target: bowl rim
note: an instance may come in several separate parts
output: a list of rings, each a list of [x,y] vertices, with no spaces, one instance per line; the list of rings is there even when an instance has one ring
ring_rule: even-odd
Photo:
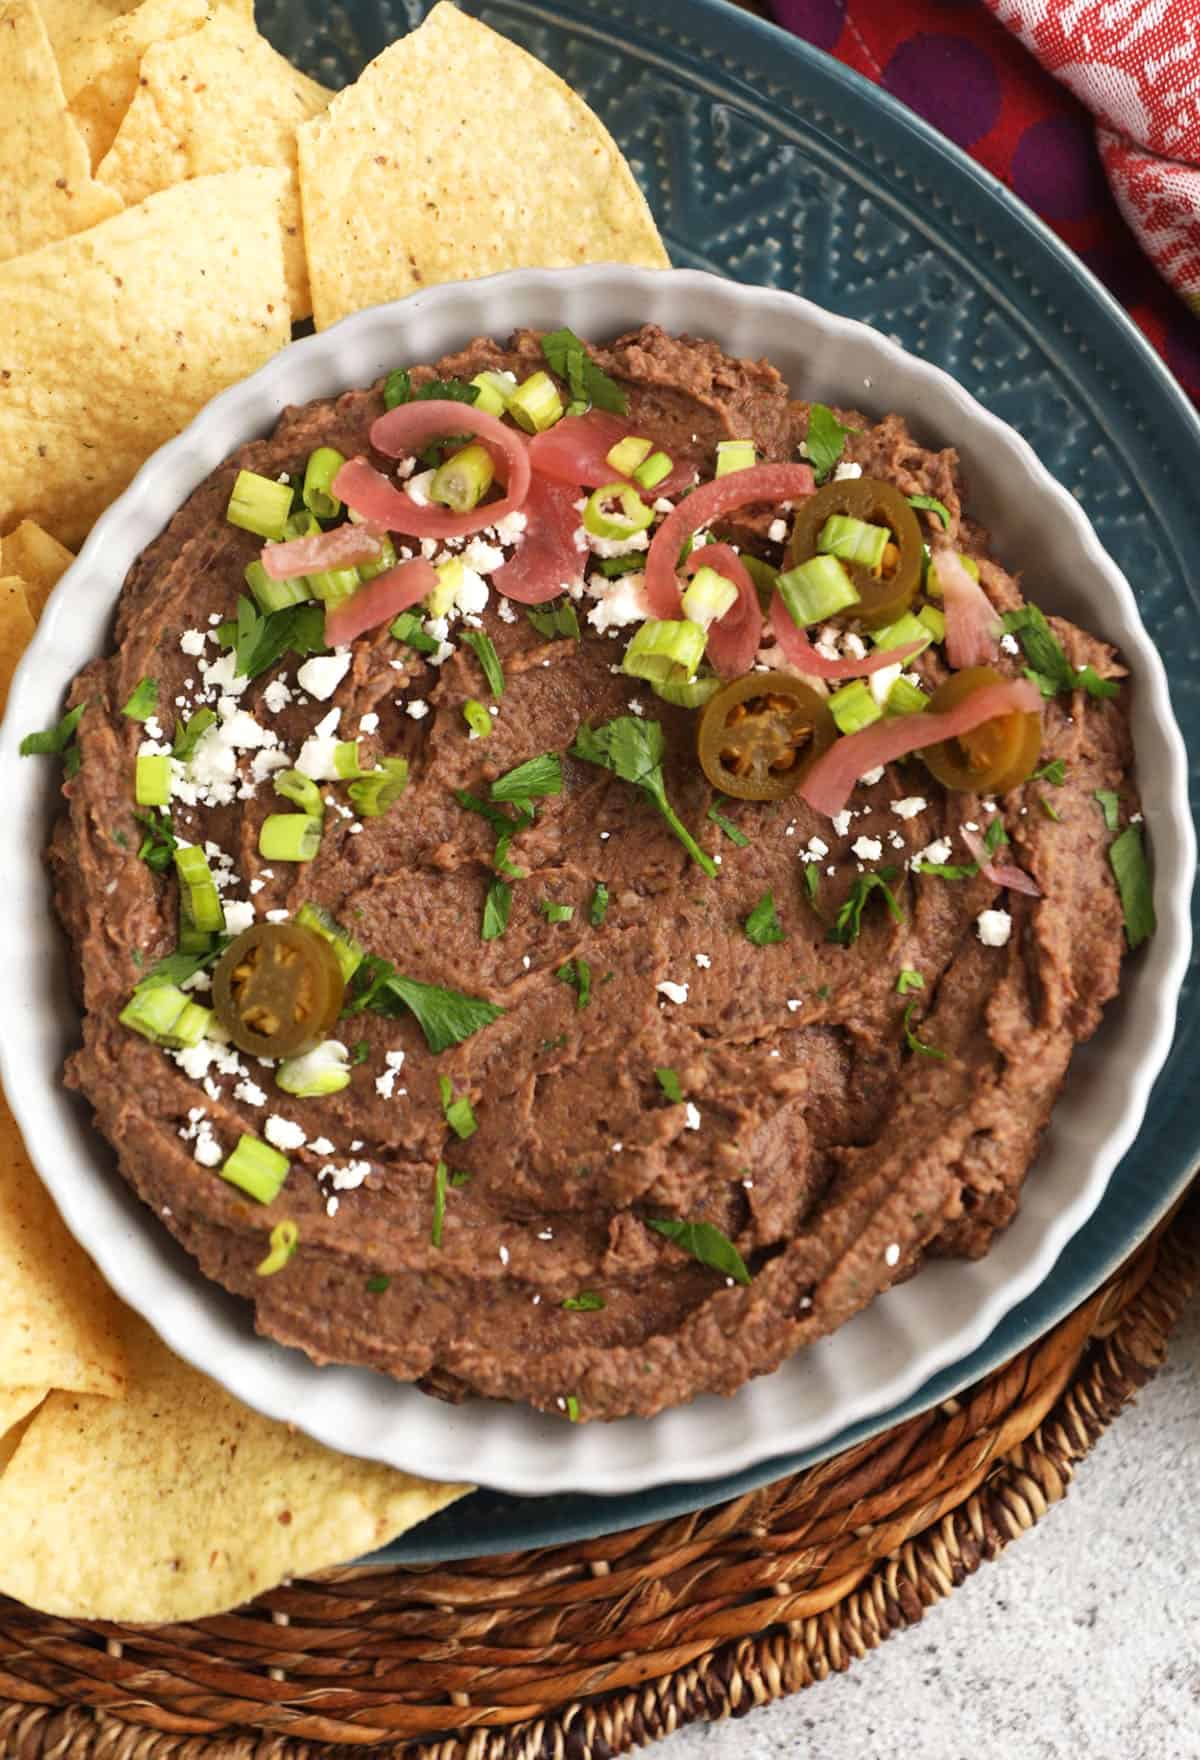
[[[75,597],[114,569],[108,552],[125,553],[106,603],[109,612],[132,561],[213,465],[193,473],[197,456],[218,460],[263,430],[263,411],[275,419],[289,400],[275,395],[305,362],[343,361],[361,341],[414,319],[431,304],[486,302],[505,311],[488,329],[506,332],[538,301],[560,308],[573,290],[620,286],[650,302],[667,284],[716,310],[767,305],[877,353],[915,383],[932,385],[1018,462],[1040,495],[1051,501],[1134,631],[1140,698],[1151,701],[1168,766],[1160,792],[1173,806],[1170,828],[1180,847],[1171,874],[1156,873],[1160,1007],[1135,1069],[1124,1127],[1105,1140],[1107,1169],[1048,1231],[1035,1267],[993,1289],[970,1327],[954,1332],[952,1348],[927,1350],[868,1401],[841,1406],[826,1427],[828,1435],[910,1396],[923,1382],[979,1345],[999,1320],[1046,1275],[1062,1247],[1090,1215],[1141,1122],[1154,1078],[1170,1049],[1177,998],[1190,955],[1189,893],[1196,842],[1187,798],[1187,751],[1171,710],[1165,668],[1139,617],[1133,592],[1079,507],[1023,438],[974,399],[953,377],[856,320],[842,317],[785,290],[746,286],[697,270],[648,271],[617,264],[560,270],[520,270],[417,292],[400,301],[351,315],[320,334],[299,340],[210,402],[181,433],[147,460],[124,493],[103,514],[56,589],[14,677],[0,737],[0,758],[19,797],[36,791],[13,765],[17,725],[32,726],[26,701],[49,688],[43,673]],[[131,1252],[133,1225],[96,1232],[100,1191],[116,1175],[103,1176],[93,1156],[86,1179],[75,1179],[48,1134],[44,1071],[30,1067],[26,1034],[0,1036],[0,1072],[33,1161],[73,1233],[115,1289],[181,1355],[259,1411],[292,1421],[335,1448],[347,1444],[342,1428],[298,1412],[285,1359],[299,1358],[307,1374],[386,1383],[388,1378],[339,1366],[318,1370],[297,1353],[258,1339],[250,1341],[258,1373],[246,1373],[243,1351],[213,1352],[228,1337],[228,1296],[201,1274],[136,1198],[144,1244],[172,1295],[155,1303],[139,1284],[147,1255]],[[674,1418],[700,1409],[696,1403],[635,1423],[644,1436],[655,1425],[669,1440],[664,1451],[633,1449],[618,1471],[578,1443],[598,1430],[613,1432],[617,1425],[576,1427],[564,1447],[559,1423],[548,1446],[516,1437],[532,1414],[479,1401],[448,1409],[405,1386],[401,1391],[445,1419],[437,1428],[455,1446],[443,1461],[415,1458],[402,1439],[368,1426],[353,1437],[351,1451],[432,1477],[477,1477],[506,1490],[530,1495],[560,1490],[633,1491],[683,1478],[703,1481],[743,1470],[759,1459],[794,1452],[817,1438],[786,1429],[715,1446],[701,1456],[669,1444]],[[483,1425],[492,1451],[480,1456],[465,1441]],[[20,911],[0,921],[0,949],[11,942]],[[59,1092],[50,1097],[50,1122],[61,1121],[69,1101]],[[36,850],[43,914],[58,937],[48,912],[40,846]],[[94,1147],[104,1141],[89,1122]],[[213,435],[224,436],[213,458]]]

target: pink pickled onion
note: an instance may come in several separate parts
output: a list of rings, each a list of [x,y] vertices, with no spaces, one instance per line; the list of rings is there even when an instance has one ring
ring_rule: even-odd
[[[983,836],[964,827],[962,831],[962,837],[982,874],[998,886],[1036,897],[1041,897],[1040,889],[1033,877],[1014,865],[995,861],[989,853]]]
[[[325,613],[325,641],[330,647],[348,645],[359,635],[398,615],[426,597],[438,585],[438,577],[431,563],[418,557],[400,563],[361,585],[353,594]]]
[[[1030,680],[1021,679],[987,684],[975,690],[949,710],[943,712],[923,711],[878,721],[860,732],[837,739],[814,763],[799,786],[799,794],[817,811],[831,817],[843,809],[854,785],[867,772],[924,747],[958,736],[1002,715],[1041,711],[1042,694]]]
[[[576,488],[534,474],[523,509],[528,519],[527,529],[512,557],[490,577],[493,590],[527,606],[546,602],[582,582],[584,555],[575,545],[575,535],[580,526]]]
[[[627,481],[640,492],[657,497],[674,495],[693,479],[695,472],[690,464],[675,464],[668,476],[650,491],[642,491],[630,474],[617,472],[607,461],[607,453],[621,441],[636,434],[637,430],[619,417],[608,412],[594,409],[580,415],[565,417],[529,442],[530,463],[535,471],[561,482],[595,488],[617,481]]]
[[[386,456],[397,457],[418,451],[432,440],[462,433],[477,435],[492,454],[497,476],[506,485],[507,495],[460,514],[435,505],[422,507],[360,457],[345,463],[334,480],[333,493],[374,527],[413,536],[445,539],[468,535],[481,530],[522,507],[528,494],[531,472],[527,444],[517,432],[474,406],[447,400],[430,400],[399,405],[376,420],[371,429],[371,445]]]
[[[680,592],[677,574],[679,552],[688,536],[718,518],[753,503],[803,499],[814,491],[814,478],[809,466],[801,464],[768,464],[730,473],[700,486],[679,503],[658,529],[649,548],[646,571],[647,595],[655,618],[670,620],[679,618]]]
[[[999,615],[981,586],[967,571],[957,553],[947,545],[936,550],[933,557],[943,595],[943,606],[946,620],[945,649],[950,666],[955,669],[990,663],[997,658],[996,631]]]
[[[851,657],[830,661],[810,643],[804,631],[795,624],[779,592],[775,592],[772,601],[770,619],[772,631],[788,662],[803,673],[831,681],[866,676],[892,664],[903,663],[922,649],[923,643],[919,641],[889,649],[881,649],[858,658]]]
[[[301,538],[263,546],[261,561],[266,574],[273,580],[282,580],[311,573],[337,570],[377,558],[380,552],[379,537],[369,526],[349,523],[330,530]]]
[[[757,593],[752,580],[736,552],[726,544],[707,544],[693,551],[684,563],[684,572],[691,577],[701,566],[709,566],[736,586],[739,595],[732,607],[708,630],[707,655],[721,678],[736,678],[750,670],[761,641],[763,620]]]

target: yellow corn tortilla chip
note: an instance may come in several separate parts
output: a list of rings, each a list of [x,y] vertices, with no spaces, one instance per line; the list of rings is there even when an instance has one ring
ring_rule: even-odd
[[[0,539],[0,575],[19,575],[24,582],[25,596],[35,622],[39,618],[51,591],[66,570],[74,560],[74,554],[32,520],[24,520],[7,536]]]
[[[433,1483],[331,1452],[288,1427],[250,1412],[208,1379],[177,1360],[138,1318],[125,1311],[123,1336],[131,1367],[130,1393],[116,1402],[52,1392],[35,1416],[0,1481],[0,1591],[58,1616],[155,1623],[203,1617],[236,1606],[287,1578],[333,1567],[383,1544],[462,1496],[467,1488]]]
[[[0,261],[83,230],[119,212],[123,204],[119,195],[93,179],[88,148],[66,105],[54,56],[35,0],[0,0],[0,161],[6,169],[0,184]]]
[[[208,0],[142,0],[139,5],[96,26],[94,13],[92,25],[69,38],[59,47],[59,62],[63,88],[72,112],[86,140],[94,167],[107,151],[136,92],[141,56],[155,41],[196,31],[209,15]]]
[[[133,9],[139,0],[38,0],[38,5],[48,37],[57,57],[75,38],[101,30],[117,16]]]
[[[0,1475],[11,1459],[27,1427],[25,1423],[50,1390],[44,1387],[11,1389],[0,1386]]]
[[[163,191],[96,228],[0,266],[4,377],[0,381],[0,530],[32,518],[75,546],[150,453],[182,428],[215,393],[254,371],[291,339],[281,239],[281,210],[289,184],[287,172],[269,168],[247,168]]]
[[[428,286],[524,266],[562,266],[610,260],[665,268],[669,263],[645,198],[611,136],[597,117],[555,74],[523,50],[442,0],[419,28],[384,51],[321,115],[298,130],[302,208],[316,328],[322,329],[348,313]]]
[[[66,1229],[30,1161],[7,1103],[0,1097],[0,1315],[0,1390],[41,1385],[112,1397],[123,1392],[126,1380],[124,1352],[120,1338],[119,1303]]]
[[[26,593],[24,580],[17,576],[2,576],[0,580],[0,716],[4,711],[13,674],[20,659],[34,632],[34,619]]]
[[[327,106],[331,93],[293,67],[239,15],[224,10],[189,35],[153,44],[142,57],[138,87],[110,149],[97,168],[97,176],[129,205],[184,179],[236,169],[246,165],[285,166],[292,180],[284,233],[293,318],[308,316],[310,308],[296,181],[296,129]]]

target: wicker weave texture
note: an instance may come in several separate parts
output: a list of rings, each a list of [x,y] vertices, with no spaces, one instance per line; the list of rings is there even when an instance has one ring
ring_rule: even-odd
[[[1048,1337],[964,1394],[830,1461],[717,1508],[576,1546],[439,1567],[344,1572],[278,1589],[238,1612],[192,1625],[134,1628],[53,1620],[0,1599],[0,1755],[3,1760],[340,1760],[373,1747],[414,1760],[604,1760],[694,1721],[736,1714],[847,1668],[1031,1527],[1066,1492],[1078,1460],[1164,1359],[1167,1338],[1200,1274],[1200,1194],[1111,1281]]]

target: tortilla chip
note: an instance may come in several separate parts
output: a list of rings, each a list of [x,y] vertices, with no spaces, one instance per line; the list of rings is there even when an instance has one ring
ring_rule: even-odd
[[[93,167],[108,150],[137,89],[140,60],[147,49],[157,41],[197,30],[209,14],[208,0],[142,0],[138,7],[98,24],[93,13],[91,28],[85,28],[59,46],[59,62],[63,88],[72,112],[87,143]]]
[[[67,1230],[29,1160],[12,1114],[0,1095],[0,1333],[0,1390],[42,1385],[113,1397],[124,1392],[125,1360],[120,1337],[119,1304]]]
[[[11,1459],[27,1427],[26,1421],[47,1395],[49,1389],[44,1387],[11,1389],[0,1387],[0,1475]]]
[[[35,519],[75,546],[152,451],[180,430],[215,393],[253,372],[291,339],[281,237],[281,210],[290,180],[282,169],[249,168],[165,190],[86,233],[0,265],[5,377],[0,382],[0,531],[23,518]]]
[[[133,9],[139,0],[38,0],[38,6],[48,36],[57,58],[75,38],[101,30],[117,16]]]
[[[555,74],[524,51],[442,0],[419,28],[387,49],[319,116],[298,131],[302,206],[316,328],[323,328],[350,312],[407,294],[416,288],[526,266],[562,266],[610,260],[666,268],[669,263],[645,199],[612,137],[591,110]]]
[[[34,632],[34,619],[26,593],[24,580],[16,576],[0,576],[0,715],[4,713],[11,681],[17,665]]]
[[[421,1481],[383,1466],[340,1456],[277,1422],[252,1413],[208,1379],[177,1360],[138,1318],[125,1312],[123,1337],[131,1366],[130,1393],[118,1403],[52,1392],[29,1427],[0,1483],[0,1590],[37,1609],[63,1616],[155,1623],[205,1617],[242,1603],[287,1578],[335,1566],[381,1545],[462,1496],[467,1488]]]
[[[33,521],[25,519],[6,537],[0,538],[0,575],[16,575],[23,579],[27,603],[35,622],[39,619],[50,593],[67,568],[75,559],[73,554]]]
[[[0,0],[0,160],[7,169],[0,185],[0,261],[84,230],[119,212],[123,204],[118,194],[92,179],[89,151],[66,105],[53,53],[34,0]]]
[[[299,124],[324,110],[332,94],[297,70],[237,14],[224,10],[192,34],[153,45],[143,56],[137,92],[96,175],[130,204],[185,179],[256,165],[286,166],[292,180],[285,244],[293,318],[308,316],[310,308],[296,180],[296,131]]]

